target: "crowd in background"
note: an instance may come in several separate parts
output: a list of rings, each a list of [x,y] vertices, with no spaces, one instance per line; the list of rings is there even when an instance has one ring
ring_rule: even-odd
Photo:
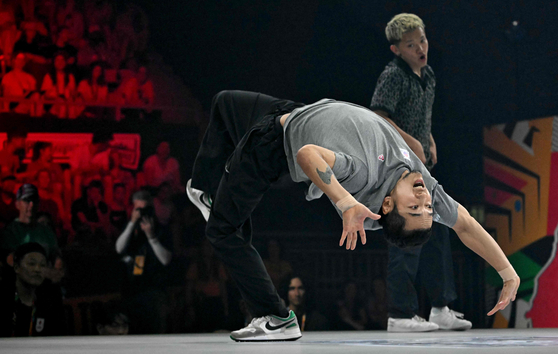
[[[101,0],[57,0],[42,1],[32,0],[13,0],[0,3],[0,47],[2,112],[11,112],[33,116],[51,115],[61,118],[75,118],[79,117],[98,118],[111,114],[107,107],[114,105],[137,106],[153,105],[155,94],[152,82],[149,78],[146,56],[149,35],[147,17],[139,7],[129,4],[118,8],[117,3]]]
[[[204,222],[200,213],[185,197],[179,161],[171,156],[171,145],[165,141],[160,142],[153,154],[146,157],[137,172],[123,168],[119,151],[110,145],[112,134],[101,132],[95,133],[91,144],[75,151],[67,167],[53,161],[52,143],[39,141],[34,143],[32,161],[27,164],[21,162],[22,150],[26,145],[26,134],[10,134],[0,155],[0,222],[2,229],[0,242],[3,284],[13,282],[14,254],[26,243],[35,242],[43,247],[46,259],[43,268],[44,285],[37,286],[37,292],[58,305],[47,308],[63,312],[63,300],[70,294],[88,292],[78,278],[87,279],[86,273],[99,273],[106,269],[100,263],[111,257],[118,260],[110,275],[102,275],[103,279],[116,278],[119,285],[118,294],[122,303],[117,306],[120,312],[114,331],[102,329],[100,333],[137,333],[208,332],[233,329],[250,321],[251,316],[210,244],[204,237]],[[308,330],[357,330],[386,328],[387,313],[383,280],[375,280],[374,294],[365,294],[357,282],[348,282],[339,288],[339,297],[333,303],[327,294],[313,293],[310,277],[303,276],[285,259],[280,242],[271,238],[262,252],[268,272],[287,305],[297,313],[301,328]],[[68,323],[56,323],[60,328],[43,332],[60,334],[71,333]],[[98,328],[105,328],[103,321],[93,324]],[[91,291],[97,294],[103,290],[98,288]]]
[[[241,328],[252,320],[250,312],[204,235],[203,216],[186,198],[180,163],[173,157],[170,143],[163,140],[135,171],[123,167],[121,152],[111,144],[113,134],[99,127],[90,144],[81,146],[71,154],[68,164],[55,162],[52,142],[38,141],[29,146],[25,131],[11,131],[0,151],[0,336],[61,335],[74,333],[64,304],[71,296],[103,294],[102,282],[117,279],[117,301],[91,304],[92,326],[98,334],[209,332]],[[118,6],[106,0],[13,0],[0,3],[1,98],[0,111],[36,116],[103,118],[108,113],[106,103],[134,106],[152,105],[155,94],[144,62],[149,34],[145,12],[133,5]],[[348,282],[339,287],[338,294],[317,293],[311,279],[285,259],[280,242],[270,239],[262,251],[266,267],[283,300],[297,315],[302,330],[344,330],[385,329],[387,324],[385,285],[382,279],[374,280],[374,293],[368,295],[357,282]],[[32,150],[31,162],[23,163],[27,150]],[[92,273],[103,279],[98,283],[89,280]]]

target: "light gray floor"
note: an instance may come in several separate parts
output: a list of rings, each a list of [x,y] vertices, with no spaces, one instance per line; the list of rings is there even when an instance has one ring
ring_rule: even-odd
[[[48,354],[91,354],[95,353],[144,354],[171,354],[220,353],[265,354],[282,353],[287,354],[310,353],[322,354],[377,353],[470,353],[478,354],[485,353],[497,354],[534,353],[558,353],[558,329],[499,330],[490,329],[486,330],[472,330],[464,332],[435,332],[416,334],[395,334],[382,331],[348,332],[306,332],[303,338],[295,342],[251,343],[237,343],[230,340],[227,333],[217,334],[196,334],[110,337],[106,336],[35,338],[18,339],[14,338],[0,339],[0,353],[13,354],[33,353]]]

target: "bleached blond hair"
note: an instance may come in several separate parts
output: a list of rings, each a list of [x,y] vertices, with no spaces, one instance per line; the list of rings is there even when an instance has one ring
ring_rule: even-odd
[[[391,44],[397,44],[401,41],[403,34],[413,31],[419,27],[423,29],[425,28],[423,21],[417,16],[413,14],[406,13],[402,13],[393,17],[388,23],[385,30],[386,36],[388,40]]]

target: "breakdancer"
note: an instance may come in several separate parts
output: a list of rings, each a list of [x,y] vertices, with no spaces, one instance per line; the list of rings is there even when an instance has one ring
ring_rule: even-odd
[[[498,302],[488,315],[492,315],[515,299],[520,280],[497,243],[467,211],[447,194],[403,140],[395,128],[384,119],[368,109],[349,103],[325,99],[309,105],[278,99],[259,93],[239,91],[222,91],[213,98],[210,122],[194,165],[192,178],[187,185],[187,194],[207,220],[206,235],[235,281],[254,318],[248,326],[230,334],[234,341],[266,341],[295,340],[302,337],[295,314],[287,309],[278,295],[258,253],[251,243],[251,226],[250,215],[272,183],[288,173],[294,182],[308,182],[307,200],[319,198],[325,193],[342,218],[343,230],[339,245],[354,251],[359,235],[362,245],[366,243],[365,229],[373,230],[384,227],[387,241],[399,247],[410,247],[423,244],[430,236],[433,221],[452,227],[463,243],[483,258],[500,273],[505,283]]]

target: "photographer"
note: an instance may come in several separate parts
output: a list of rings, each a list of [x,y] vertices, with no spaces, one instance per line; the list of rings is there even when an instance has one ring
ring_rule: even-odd
[[[141,190],[132,195],[133,209],[130,220],[126,228],[118,238],[116,242],[116,250],[118,254],[125,255],[123,259],[127,266],[127,281],[123,289],[123,296],[128,305],[131,325],[130,334],[163,333],[164,327],[165,293],[161,290],[164,285],[165,267],[170,263],[172,256],[169,245],[170,237],[162,233],[163,229],[159,227],[154,211],[153,199],[149,192]]]

